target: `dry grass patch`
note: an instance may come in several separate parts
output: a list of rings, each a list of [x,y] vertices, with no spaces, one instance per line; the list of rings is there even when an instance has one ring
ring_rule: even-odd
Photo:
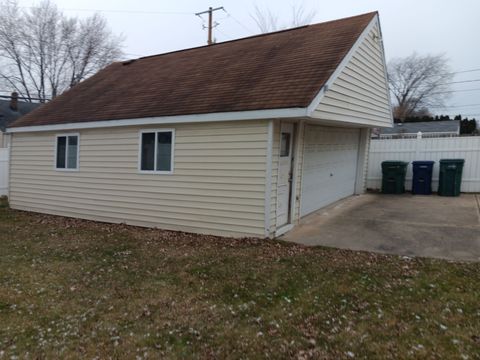
[[[480,264],[406,258],[321,248],[308,248],[271,241],[248,239],[238,240],[99,223],[13,211],[3,207],[0,211],[0,359],[9,359],[13,356],[36,358],[222,358],[330,358],[455,358],[474,359],[480,357]]]

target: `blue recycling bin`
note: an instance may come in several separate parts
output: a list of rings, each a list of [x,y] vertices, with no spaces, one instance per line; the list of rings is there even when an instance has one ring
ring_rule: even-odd
[[[432,175],[433,171],[434,161],[412,161],[413,168],[412,191],[413,194],[420,195],[430,195],[432,192]]]

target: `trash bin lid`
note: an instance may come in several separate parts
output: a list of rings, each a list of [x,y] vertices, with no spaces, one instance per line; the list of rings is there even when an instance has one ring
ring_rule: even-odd
[[[382,166],[405,166],[409,164],[409,162],[399,161],[383,161],[382,164]]]
[[[414,161],[413,160],[412,165],[432,165],[436,162],[434,161]]]
[[[464,164],[465,160],[463,159],[441,159],[440,162],[442,164]]]

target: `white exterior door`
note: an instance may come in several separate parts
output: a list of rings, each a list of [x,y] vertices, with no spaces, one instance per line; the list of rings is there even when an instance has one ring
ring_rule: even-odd
[[[277,196],[277,217],[276,222],[278,228],[289,223],[292,180],[292,168],[293,132],[294,124],[282,123],[281,125],[280,148],[278,171]]]
[[[306,125],[303,170],[303,176],[301,196],[301,208],[300,215],[304,216],[336,201],[354,194],[355,190],[360,134],[359,129],[325,127],[312,125]]]

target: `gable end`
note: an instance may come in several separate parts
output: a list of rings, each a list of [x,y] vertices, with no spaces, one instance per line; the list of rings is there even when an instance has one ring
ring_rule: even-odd
[[[392,127],[393,121],[391,105],[387,79],[385,58],[379,21],[377,16],[372,21],[336,71],[319,94],[311,106],[311,117],[322,120],[381,127]]]

